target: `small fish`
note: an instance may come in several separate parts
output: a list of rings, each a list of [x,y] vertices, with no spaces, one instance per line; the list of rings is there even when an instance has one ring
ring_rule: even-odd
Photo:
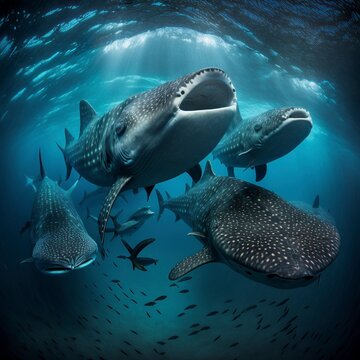
[[[221,335],[219,335],[213,339],[213,342],[216,342],[219,338],[220,340]]]
[[[170,340],[174,340],[179,338],[179,336],[175,335],[171,336],[167,339]]]
[[[114,293],[114,297],[119,301],[121,301],[119,297],[115,294]]]
[[[132,346],[132,344],[126,340],[122,341],[129,346]]]
[[[137,335],[139,334],[135,331],[133,330],[129,330],[136,335]]]
[[[304,340],[307,336],[309,333],[310,332],[306,331],[301,338],[301,340]]]
[[[290,343],[288,343],[284,345],[281,350],[284,351],[287,347],[289,344]]]
[[[212,311],[210,312],[205,316],[213,316],[219,313],[219,312],[215,310],[216,311]]]
[[[230,309],[226,309],[221,313],[223,314],[227,313],[229,310]]]
[[[195,323],[191,325],[190,328],[194,328],[200,325],[199,323]]]
[[[242,314],[246,312],[256,308],[258,306],[256,305],[252,305],[248,307],[241,311],[241,315]]]
[[[200,332],[200,330],[196,330],[188,334],[188,336],[192,336]]]
[[[183,311],[181,314],[180,312],[177,316],[177,317],[181,317],[185,315],[185,314]]]
[[[193,309],[198,305],[192,304],[190,305],[187,306],[187,308],[186,306],[184,310],[188,310]]]
[[[234,342],[236,343],[232,343],[232,344],[228,346],[231,348],[236,346],[240,344],[238,342]]]
[[[238,328],[244,325],[241,323],[240,323],[236,325],[235,328]]]
[[[154,352],[158,354],[159,354],[158,350],[155,348],[153,348]]]
[[[133,303],[138,304],[138,302],[134,299],[130,299]]]
[[[261,303],[267,302],[266,301],[266,299],[262,299],[258,302]]]
[[[166,299],[168,297],[164,295],[158,297],[153,301],[161,301]]]
[[[149,318],[151,317],[149,313],[147,311],[146,313]]]
[[[132,289],[129,288],[130,291],[134,296],[135,294]]]
[[[145,292],[141,291],[140,292],[143,296],[147,296],[147,294]]]
[[[282,306],[283,305],[289,301],[291,299],[287,298],[283,300],[276,305],[276,307]]]
[[[160,315],[161,313],[157,308],[156,310]]]
[[[160,352],[159,355],[165,355],[167,353],[165,352]]]
[[[240,314],[242,313],[238,314],[234,317],[233,317],[232,321],[234,321],[238,319],[242,314]]]
[[[147,306],[152,306],[156,305],[156,302],[152,301],[150,302],[148,302],[143,305]]]
[[[224,301],[226,302],[224,303],[230,303],[234,300],[230,299],[228,299]]]
[[[192,279],[192,277],[190,276],[186,276],[177,281],[178,283],[181,282],[188,281]]]
[[[97,320],[98,320],[98,317],[94,315],[92,315],[93,318]]]
[[[112,324],[110,323],[112,323],[110,319],[106,319],[108,323]]]
[[[158,341],[157,344],[161,345],[165,345],[167,343],[163,341]]]
[[[182,289],[184,290],[179,291],[179,293],[183,293],[181,294],[187,293],[190,291],[186,289]]]
[[[200,328],[200,332],[201,331],[209,330],[210,328],[210,326],[202,326],[204,327]]]
[[[267,329],[272,325],[268,324],[264,326],[260,329],[263,330]]]
[[[128,356],[128,352],[127,354],[124,350],[121,349],[120,351],[126,356]]]
[[[112,310],[113,310],[113,307],[111,305],[107,305],[108,308]]]
[[[271,301],[269,304],[269,306],[273,305],[277,302],[275,301]]]
[[[177,287],[179,286],[175,283],[172,283],[168,286],[171,287]]]
[[[134,349],[134,351],[141,355],[142,355],[142,351],[141,353],[138,349]]]
[[[117,269],[118,267],[118,266],[114,261],[113,264]]]
[[[117,315],[120,315],[120,312],[116,310],[115,311]]]

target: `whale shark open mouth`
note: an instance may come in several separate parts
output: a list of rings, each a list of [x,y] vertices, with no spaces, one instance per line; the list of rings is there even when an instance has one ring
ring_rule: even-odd
[[[301,119],[310,121],[311,123],[311,118],[310,114],[306,109],[302,108],[292,108],[287,111],[282,117],[284,120],[291,119],[296,119],[301,120]]]
[[[220,69],[214,68],[207,68],[196,73],[193,78],[188,81],[185,86],[180,88],[178,94],[180,101],[178,105],[180,110],[185,111],[193,111],[221,109],[234,105],[236,101],[235,89],[226,73]]]
[[[46,274],[53,275],[64,274],[69,272],[73,270],[79,269],[89,265],[90,264],[95,260],[95,258],[91,258],[85,260],[80,263],[73,266],[69,265],[60,265],[62,264],[57,265],[55,264],[50,266],[43,270]]]

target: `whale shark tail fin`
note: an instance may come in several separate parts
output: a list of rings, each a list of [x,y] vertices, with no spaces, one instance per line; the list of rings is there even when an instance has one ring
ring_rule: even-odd
[[[74,138],[69,131],[65,128],[65,139],[66,141],[65,148],[61,147],[57,142],[57,145],[61,151],[63,155],[66,167],[66,176],[65,181],[66,179],[67,181],[71,174],[72,167],[69,160],[67,153],[67,148],[69,145],[74,139]]]
[[[159,220],[164,210],[164,200],[162,195],[158,189],[156,189],[156,193],[158,201],[159,209],[157,220]]]
[[[312,207],[312,208],[317,209],[319,208],[320,204],[319,194],[318,196],[317,194],[313,202]]]
[[[40,174],[40,178],[43,179],[44,179],[46,175],[42,160],[41,150],[39,148],[39,158]]]

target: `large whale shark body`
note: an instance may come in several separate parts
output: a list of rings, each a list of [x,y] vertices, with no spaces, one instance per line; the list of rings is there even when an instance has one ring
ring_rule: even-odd
[[[194,230],[190,233],[202,242],[203,248],[197,253],[184,259],[171,270],[169,277],[173,281],[201,265],[213,262],[221,262],[255,280],[279,287],[303,286],[309,283],[337,257],[340,244],[340,236],[334,226],[291,205],[272,192],[250,183],[229,177],[219,177],[214,174],[208,162],[202,179],[182,196],[164,201],[161,195],[157,190],[161,213],[167,207]]]
[[[174,177],[187,171],[196,182],[201,176],[201,169],[198,164],[218,143],[230,125],[237,111],[237,104],[235,89],[227,75],[220,68],[206,68],[162,85],[151,90],[131,97],[101,117],[97,115],[93,108],[85,101],[80,101],[80,135],[77,141],[65,129],[66,147],[62,149],[67,167],[67,178],[70,174],[71,167],[75,168],[82,177],[95,184],[102,186],[112,186],[103,204],[99,217],[99,230],[102,242],[112,206],[119,193],[126,189],[144,187],[150,193],[155,184]]]
[[[78,214],[75,209],[71,200],[71,193],[76,185],[76,183],[67,191],[63,190],[57,183],[46,176],[41,159],[41,155],[39,152],[40,166],[40,172],[41,174],[37,183],[36,192],[31,215],[31,219],[22,230],[29,229],[34,247],[32,257],[22,262],[34,262],[37,268],[43,273],[51,275],[61,274],[85,267],[93,262],[96,258],[98,248],[96,243],[88,234]]]
[[[303,141],[308,135],[312,128],[312,120],[309,112],[305,109],[292,107],[293,108],[283,108],[270,110],[252,118],[243,120],[237,118],[237,125],[227,133],[214,151],[214,158],[218,158],[228,169],[229,176],[234,176],[234,167],[242,167],[244,168],[255,167],[256,173],[256,181],[260,181],[266,174],[267,168],[267,163],[275,160],[285,155],[291,151]]]

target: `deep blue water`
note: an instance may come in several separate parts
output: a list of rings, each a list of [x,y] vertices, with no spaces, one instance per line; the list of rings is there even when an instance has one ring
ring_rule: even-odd
[[[360,168],[358,107],[359,101],[359,73],[357,64],[359,52],[359,13],[354,2],[339,2],[335,5],[321,1],[305,5],[295,2],[178,2],[124,2],[103,2],[86,6],[76,3],[37,6],[19,2],[18,7],[2,6],[0,22],[0,186],[0,269],[1,358],[36,359],[131,359],[346,359],[351,358],[359,337],[360,264],[359,259]],[[236,87],[240,111],[244,118],[278,107],[295,106],[305,107],[311,112],[314,126],[308,138],[288,155],[269,164],[267,177],[259,184],[287,199],[311,203],[319,193],[322,206],[330,211],[341,234],[342,244],[339,256],[323,273],[318,281],[306,287],[291,289],[278,289],[246,279],[221,263],[204,266],[189,274],[194,278],[169,288],[168,271],[181,259],[199,250],[199,242],[185,235],[192,230],[167,210],[158,223],[155,216],[128,240],[133,244],[147,237],[155,237],[157,241],[146,250],[146,255],[159,259],[157,265],[149,267],[147,272],[133,271],[129,263],[115,257],[126,252],[118,239],[105,241],[110,256],[92,266],[61,277],[47,277],[38,272],[32,264],[18,264],[31,255],[32,247],[27,235],[20,237],[19,230],[29,217],[35,192],[25,185],[24,175],[37,176],[39,171],[37,153],[41,146],[47,174],[54,179],[65,176],[65,165],[56,143],[64,144],[64,127],[76,136],[79,130],[78,102],[86,98],[101,115],[131,95],[207,66],[220,67],[228,73]],[[124,209],[122,220],[139,207],[146,205],[146,194],[142,189],[138,194],[126,193],[128,204],[119,198],[115,209]],[[185,174],[156,186],[161,191],[176,195],[182,194],[190,178]],[[94,189],[93,185],[82,179],[73,194],[74,203],[78,204],[85,190]],[[95,239],[98,235],[96,224],[85,220],[86,207],[76,206],[89,232]],[[237,177],[254,183],[254,173],[250,170],[236,169]],[[234,322],[232,312],[237,309],[237,313],[253,304],[258,305]],[[153,308],[143,305],[160,295],[167,295],[166,299]],[[210,328],[192,336],[190,326],[194,322]],[[226,175],[226,169],[215,159],[213,166],[217,175]],[[293,333],[279,332],[293,316]],[[101,205],[101,197],[88,205],[96,215]],[[62,187],[69,188],[78,177],[75,171]],[[154,212],[159,209],[153,193],[148,202]],[[181,317],[176,316],[189,304],[198,305]],[[260,313],[263,318],[262,325],[271,325],[264,330],[256,329]],[[274,300],[278,303],[287,298],[288,302],[280,308],[269,304]],[[277,322],[286,305],[290,309],[287,317]],[[206,317],[213,310],[223,311],[228,308],[229,312]],[[113,283],[111,279],[120,279],[123,290]],[[189,289],[190,293],[180,294],[179,289]],[[173,335],[180,336],[175,340],[166,340]],[[167,345],[157,344],[163,339]]]

